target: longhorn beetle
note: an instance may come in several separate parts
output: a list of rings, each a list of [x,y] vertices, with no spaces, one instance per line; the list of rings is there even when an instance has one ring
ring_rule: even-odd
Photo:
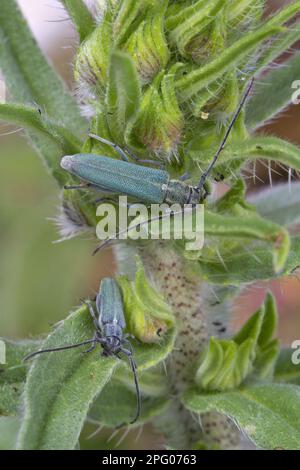
[[[138,200],[148,203],[159,204],[166,202],[171,204],[178,203],[181,205],[188,204],[194,205],[204,200],[207,194],[204,186],[207,178],[211,172],[225,146],[230,133],[241,111],[250,92],[254,79],[252,79],[249,84],[222,140],[217,151],[208,167],[201,177],[197,185],[193,186],[186,184],[182,179],[176,180],[170,179],[169,173],[164,170],[130,163],[126,154],[119,146],[100,137],[90,133],[91,137],[111,146],[118,152],[123,161],[119,161],[108,157],[94,154],[77,154],[70,156],[64,156],[61,161],[61,167],[79,178],[84,182],[80,185],[74,186],[66,186],[65,189],[80,189],[89,187],[96,190],[106,193],[114,193],[128,195]],[[140,160],[136,157],[127,151],[130,156],[140,163],[152,163],[148,160]]]
[[[128,358],[133,374],[136,392],[137,402],[137,408],[135,418],[129,423],[132,424],[138,420],[141,410],[140,390],[137,375],[137,367],[133,357],[133,350],[130,341],[127,339],[129,335],[124,335],[123,332],[126,326],[124,315],[122,298],[119,287],[114,279],[110,278],[104,278],[101,282],[99,292],[96,297],[96,306],[98,319],[93,307],[90,302],[86,302],[93,320],[95,329],[95,334],[93,338],[76,344],[68,345],[55,348],[46,349],[34,352],[28,355],[24,359],[25,361],[43,353],[66,350],[76,348],[84,345],[91,344],[91,347],[83,352],[86,353],[93,351],[98,343],[102,346],[102,355],[106,357],[111,356],[118,356],[121,352]]]

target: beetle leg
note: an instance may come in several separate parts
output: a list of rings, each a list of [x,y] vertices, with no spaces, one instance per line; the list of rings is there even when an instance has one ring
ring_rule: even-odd
[[[185,181],[191,178],[191,176],[189,172],[187,172],[185,173],[179,177],[180,182],[181,181]]]
[[[89,134],[88,134],[90,138],[100,141],[100,142],[110,146],[119,154],[122,160],[128,162],[128,158],[125,152],[116,144],[108,140],[96,135],[96,134],[91,133]]]
[[[134,418],[131,422],[130,424],[134,423],[139,419],[141,411],[141,396],[140,391],[137,374],[137,367],[132,355],[132,352],[126,349],[121,347],[119,351],[123,353],[126,355],[128,359],[133,373],[136,392],[137,403],[136,414]]]
[[[90,313],[93,320],[94,325],[97,331],[99,330],[99,326],[97,318],[93,307],[90,302],[91,301],[85,301],[84,299],[83,303],[88,307]]]
[[[136,163],[146,164],[150,164],[154,166],[159,166],[160,168],[164,168],[165,166],[166,165],[162,162],[154,160],[148,159],[141,159],[136,156],[130,149],[126,148],[126,151],[130,156]]]
[[[92,342],[92,346],[86,350],[82,352],[82,354],[86,354],[93,351],[96,347],[96,340],[93,344]]]
[[[78,189],[85,189],[91,186],[91,184],[89,183],[83,182],[77,185],[65,185],[64,188],[65,190]]]

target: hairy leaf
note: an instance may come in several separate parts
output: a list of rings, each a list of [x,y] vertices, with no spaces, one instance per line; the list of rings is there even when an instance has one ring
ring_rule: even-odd
[[[65,7],[69,14],[79,34],[81,43],[93,30],[95,26],[95,22],[91,13],[85,4],[83,0],[61,0],[61,1]]]
[[[8,340],[4,338],[0,338],[5,343],[5,357],[6,363],[0,365],[0,415],[15,415],[19,411],[21,394],[23,390],[26,377],[27,366],[22,361],[24,357],[38,347],[40,341],[33,340],[15,341]]]
[[[163,298],[151,284],[145,273],[144,268],[139,258],[137,261],[137,271],[135,281],[129,281],[126,276],[118,276],[118,282],[122,290],[125,317],[127,326],[136,338],[144,342],[155,342],[160,341],[160,338],[167,329],[174,324],[174,319],[170,308]]]
[[[246,245],[233,246],[218,252],[210,253],[204,251],[203,256],[198,260],[197,264],[194,263],[190,266],[201,276],[203,280],[216,284],[237,285],[254,282],[260,280],[268,280],[291,274],[300,266],[300,237],[291,237],[291,247],[288,255],[287,260],[282,272],[275,272],[274,267],[272,250],[266,248],[266,246],[258,244],[246,246]]]
[[[41,114],[40,110],[23,105],[13,104],[0,104],[0,120],[12,123],[23,127],[27,130],[46,146],[48,142],[56,151],[48,152],[46,151],[43,155],[49,169],[55,177],[60,183],[64,183],[70,177],[65,173],[61,169],[59,164],[62,154],[68,154],[79,153],[81,146],[81,142],[69,131],[63,126],[50,119],[45,115]]]
[[[230,169],[231,165],[237,164],[239,167],[242,162],[248,162],[251,160],[265,159],[271,161],[276,161],[288,166],[299,171],[300,169],[300,149],[295,145],[276,137],[252,137],[243,141],[237,141],[227,146],[223,151],[222,156],[216,164],[214,170],[216,175],[224,173],[226,175]],[[190,157],[196,161],[200,161],[202,165],[211,160],[211,153],[207,155],[207,150],[205,153],[197,148],[197,142],[195,141],[189,153]]]
[[[64,123],[67,128],[76,133],[83,132],[86,128],[86,122],[80,115],[79,110],[73,98],[60,79],[49,65],[38,46],[29,29],[17,5],[16,0],[2,0],[0,12],[0,67],[6,79],[6,85],[14,101],[30,104],[36,103],[50,116]]]
[[[139,81],[135,67],[132,60],[129,55],[121,52],[114,52],[111,56],[108,77],[108,86],[106,100],[108,125],[112,136],[115,142],[122,144],[124,140],[124,133],[129,120],[138,112],[141,92]]]
[[[300,364],[299,360],[300,356],[299,349],[300,351],[300,343],[298,346],[298,353],[296,349],[288,348],[282,349],[278,358],[275,369],[274,374],[274,380],[278,382],[289,383],[294,383],[300,386]],[[297,360],[298,364],[295,363],[295,360]]]
[[[181,101],[189,100],[194,97],[200,91],[211,83],[214,82],[244,59],[248,54],[257,48],[260,43],[267,38],[272,36],[281,31],[278,27],[265,25],[256,31],[249,33],[237,41],[217,57],[207,64],[202,67],[192,71],[182,78],[178,79],[177,86]]]
[[[300,450],[300,388],[293,385],[271,384],[247,386],[240,389],[232,391],[220,393],[202,394],[195,390],[189,390],[184,396],[183,401],[186,407],[190,410],[197,413],[205,413],[211,411],[216,411],[228,415],[234,419],[251,440],[260,447],[266,449],[282,448],[287,450],[296,449]]]
[[[127,388],[123,384],[113,381],[106,385],[100,395],[92,406],[88,416],[94,420],[99,421],[99,423],[108,427],[116,427],[129,422],[135,416],[136,408],[136,397],[135,393]],[[142,403],[141,416],[135,426],[138,426],[145,423],[163,412],[168,405],[169,401],[168,399],[158,398],[142,398]]]
[[[273,187],[270,187],[252,195],[248,198],[249,202],[255,206],[260,215],[280,225],[289,226],[300,223],[300,183],[296,181],[291,183],[285,183],[279,184]]]
[[[219,339],[211,338],[209,344],[202,352],[199,359],[199,365],[195,377],[195,382],[200,389],[214,391],[224,391],[238,387],[249,377],[253,374],[256,378],[269,379],[272,377],[276,359],[279,351],[279,346],[277,341],[272,339],[277,325],[277,313],[274,299],[269,293],[264,303],[258,311],[252,316],[235,336],[231,339]]]
[[[0,450],[14,450],[15,448],[18,430],[19,430],[19,420],[15,417],[0,417]]]
[[[18,448],[27,450],[34,449],[74,449],[78,440],[82,427],[90,405],[110,378],[118,362],[115,358],[106,358],[99,356],[99,350],[86,355],[82,355],[83,348],[61,352],[46,353],[37,357],[29,373],[25,389],[24,398],[25,412],[18,441]],[[93,337],[93,327],[86,307],[82,307],[69,316],[48,338],[43,344],[43,349],[76,343]]]
[[[130,375],[131,370],[126,362],[113,357],[104,357],[99,354],[99,349],[86,355],[81,355],[85,347],[66,351],[48,353],[38,356],[29,372],[24,395],[25,414],[23,420],[18,445],[19,449],[73,449],[77,442],[90,405],[111,377],[113,372],[117,366],[125,368]],[[94,333],[94,329],[86,305],[74,312],[55,329],[43,344],[43,348],[57,347],[77,343],[92,338]],[[175,331],[169,331],[160,343],[155,345],[136,345],[134,356],[138,366],[138,371],[151,367],[164,360],[172,350],[175,338]]]
[[[276,272],[280,271],[283,267],[286,261],[289,251],[290,244],[287,232],[279,226],[259,218],[256,214],[252,215],[248,213],[242,214],[238,217],[223,216],[206,211],[205,216],[205,233],[206,237],[211,236],[225,237],[245,239],[261,240],[273,244],[274,268]]]
[[[300,55],[296,53],[294,56],[276,68],[270,71],[255,83],[252,97],[248,102],[246,109],[246,124],[249,129],[255,129],[263,125],[267,121],[271,119],[285,109],[292,101],[293,90],[292,85],[293,82],[299,79],[300,73]]]

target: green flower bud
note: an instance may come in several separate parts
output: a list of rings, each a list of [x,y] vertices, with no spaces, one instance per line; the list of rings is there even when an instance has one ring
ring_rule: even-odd
[[[150,343],[159,341],[164,332],[173,325],[174,319],[170,307],[163,299],[156,289],[153,288],[146,277],[142,263],[138,259],[136,277],[135,281],[130,281],[124,276],[118,277],[118,282],[122,291],[126,324],[128,329],[135,337],[143,342]]]
[[[104,98],[110,54],[113,45],[112,36],[112,11],[108,8],[103,12],[103,17],[100,23],[85,41],[80,46],[75,61],[75,78],[78,84],[80,97],[86,101],[92,98],[97,98],[102,102]]]
[[[134,121],[128,128],[126,134],[126,140],[129,145],[139,150],[146,150],[155,154],[156,156],[169,159],[176,154],[176,150],[181,138],[184,124],[184,118],[178,104],[175,92],[174,80],[175,74],[180,65],[176,63],[165,76],[163,71],[147,90],[142,98],[140,108]]]
[[[263,380],[268,379],[272,379],[274,368],[279,352],[279,343],[277,339],[272,339],[277,325],[277,313],[275,303],[272,296],[268,294],[264,304],[246,323],[236,335],[230,340],[224,340],[211,338],[209,344],[200,355],[197,370],[195,376],[195,381],[199,388],[203,390],[216,391],[222,391],[232,389],[240,386],[255,370],[255,377]]]
[[[131,35],[126,43],[124,48],[132,57],[134,61],[142,82],[145,84],[150,82],[168,63],[170,55],[164,32],[164,16],[167,2],[165,0],[156,3],[147,13],[142,21],[137,28]]]

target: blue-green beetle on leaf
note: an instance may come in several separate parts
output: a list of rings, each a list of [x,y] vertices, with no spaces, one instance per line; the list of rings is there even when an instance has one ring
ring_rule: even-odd
[[[132,424],[138,420],[141,410],[140,390],[137,375],[137,367],[133,357],[133,350],[127,334],[123,335],[126,324],[124,314],[123,301],[120,289],[116,281],[111,278],[104,278],[101,282],[99,291],[96,297],[96,306],[98,318],[90,301],[85,302],[88,307],[94,323],[95,333],[93,338],[74,344],[40,350],[27,355],[24,359],[25,361],[43,353],[47,353],[67,350],[90,344],[91,346],[83,353],[88,353],[94,350],[97,344],[102,345],[102,355],[106,357],[111,356],[119,357],[119,354],[123,354],[128,358],[133,373],[136,391],[137,401],[137,408],[135,418],[129,423]]]
[[[119,146],[93,134],[89,135],[102,142],[112,146],[120,155],[123,161],[116,160],[108,157],[92,154],[77,154],[69,156],[64,156],[61,161],[61,167],[82,180],[83,184],[76,186],[67,186],[66,189],[76,189],[89,187],[96,190],[106,193],[123,194],[132,197],[137,200],[147,203],[158,204],[165,202],[170,204],[177,203],[181,205],[188,204],[194,205],[203,202],[207,194],[204,185],[226,143],[230,133],[241,111],[250,92],[253,82],[253,78],[249,84],[243,97],[233,117],[222,141],[210,164],[206,170],[201,176],[200,180],[196,186],[188,185],[183,180],[175,180],[171,179],[169,173],[161,169],[157,169],[129,162],[126,154]],[[130,153],[128,154],[140,163],[151,163],[151,161],[139,160]]]

